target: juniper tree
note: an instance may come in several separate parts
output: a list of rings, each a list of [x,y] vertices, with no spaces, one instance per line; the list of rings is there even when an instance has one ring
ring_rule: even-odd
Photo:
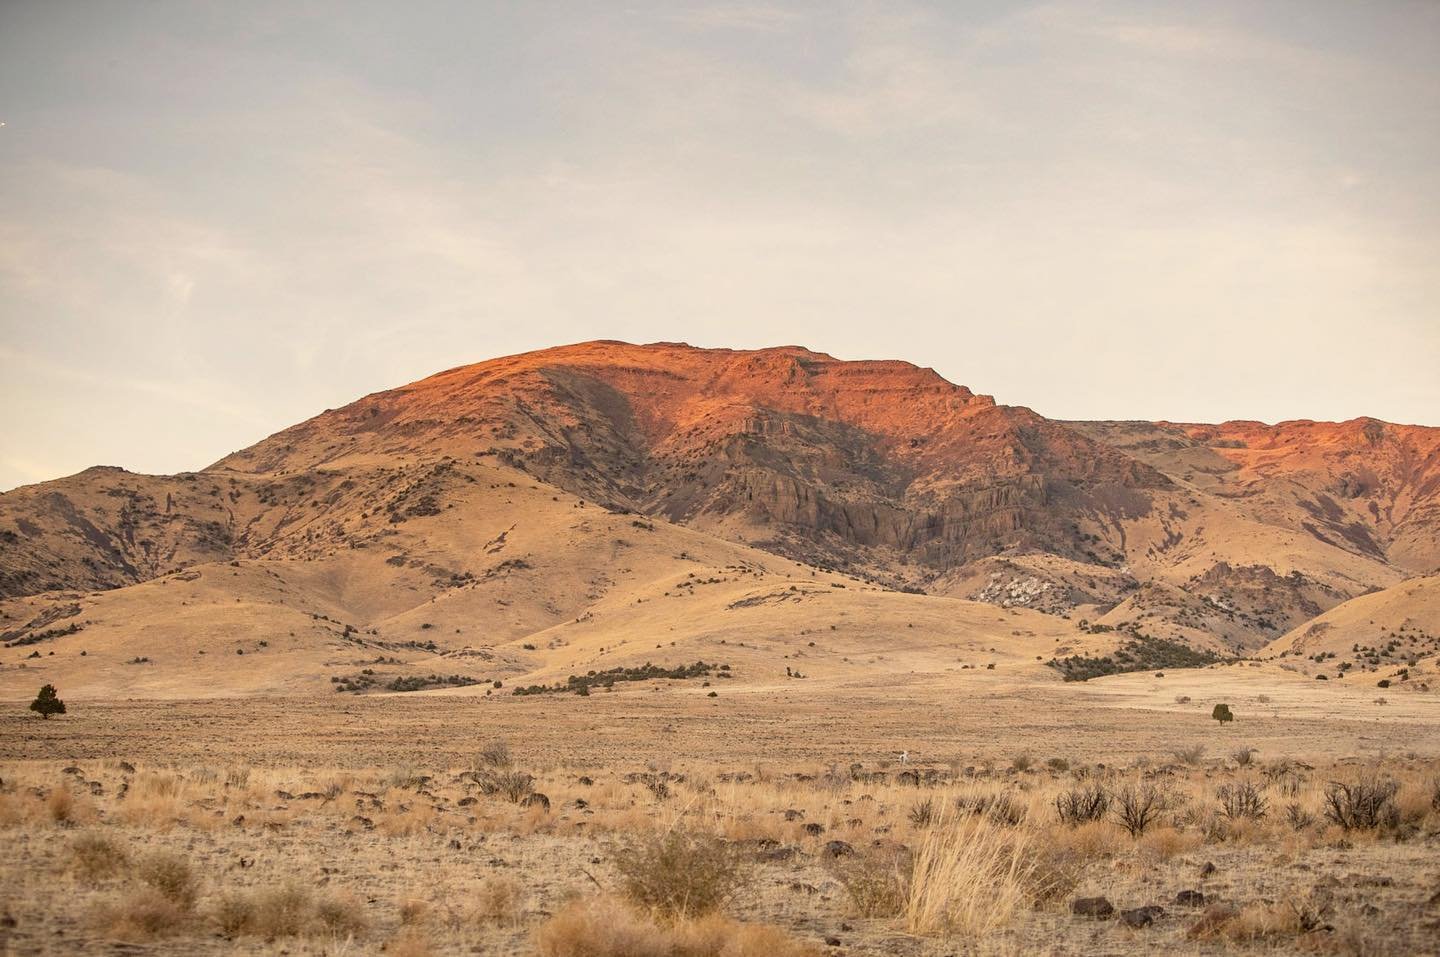
[[[36,698],[30,705],[30,709],[40,714],[46,720],[53,714],[63,714],[67,711],[64,702],[58,698],[57,692],[54,686],[46,683],[39,691]]]

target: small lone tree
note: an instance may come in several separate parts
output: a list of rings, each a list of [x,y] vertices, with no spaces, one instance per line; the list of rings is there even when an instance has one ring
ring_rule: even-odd
[[[45,684],[39,691],[36,698],[30,705],[30,709],[40,714],[46,720],[53,714],[63,714],[67,711],[64,702],[58,698],[56,689],[52,684]]]
[[[1212,713],[1212,718],[1222,724],[1233,721],[1234,716],[1230,709],[1228,704],[1223,703],[1219,703],[1214,706]]]

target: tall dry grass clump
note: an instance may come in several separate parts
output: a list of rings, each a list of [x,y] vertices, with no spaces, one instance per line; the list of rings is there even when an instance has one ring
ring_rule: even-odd
[[[129,862],[129,855],[121,844],[110,836],[98,831],[87,831],[76,836],[71,842],[71,869],[80,879],[92,882],[115,876],[123,871]]]
[[[137,860],[134,869],[134,875],[142,882],[187,911],[193,908],[198,894],[198,882],[187,858],[179,853],[161,850],[150,852]]]
[[[951,933],[981,935],[1008,925],[1019,910],[1052,893],[1056,878],[1045,865],[1031,835],[1025,830],[999,827],[982,817],[949,815],[925,834],[916,853],[903,917],[909,932],[924,935]]]
[[[198,891],[198,884],[186,858],[182,855],[166,851],[154,851],[135,861],[130,873],[141,882],[117,897],[99,902],[92,912],[93,923],[109,936],[122,939],[145,939],[181,933],[192,923]]]
[[[537,929],[533,940],[537,957],[817,957],[822,952],[815,945],[797,940],[778,928],[766,925],[745,924],[715,913],[692,919],[681,919],[659,924],[624,903],[603,897],[573,902]]]
[[[470,911],[472,918],[479,923],[512,924],[519,921],[522,909],[523,890],[518,882],[510,878],[494,877],[484,881],[475,890]]]
[[[326,894],[316,898],[304,885],[291,881],[247,891],[232,891],[219,897],[210,914],[216,926],[227,936],[251,935],[271,940],[314,933],[326,933],[337,936],[352,937],[364,933],[368,926],[361,904],[351,895]]]

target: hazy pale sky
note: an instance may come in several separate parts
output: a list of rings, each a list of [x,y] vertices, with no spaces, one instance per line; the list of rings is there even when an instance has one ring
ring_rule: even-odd
[[[844,358],[905,358],[1001,400],[1061,418],[1377,418],[1440,425],[1440,4],[1338,2],[762,3],[92,2],[4,0],[0,23],[0,489],[107,463],[155,473],[197,468],[319,410],[465,362],[593,337],[739,347],[797,343]]]

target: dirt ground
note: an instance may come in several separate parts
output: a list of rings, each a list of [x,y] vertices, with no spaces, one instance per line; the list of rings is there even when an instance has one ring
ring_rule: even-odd
[[[605,767],[682,760],[783,768],[790,764],[888,760],[902,751],[931,762],[1004,763],[1020,751],[1092,762],[1122,762],[1199,742],[1216,751],[1251,746],[1267,757],[1315,761],[1374,758],[1398,752],[1440,756],[1440,701],[1429,695],[1394,693],[1380,706],[1372,689],[1325,686],[1273,668],[1237,666],[1170,672],[1164,679],[1137,673],[1069,685],[1044,676],[990,676],[981,671],[726,686],[713,698],[693,682],[646,682],[591,695],[493,696],[431,694],[236,698],[193,701],[90,701],[54,721],[39,721],[18,701],[0,707],[0,760],[128,758],[156,762],[244,762],[258,766],[299,765],[369,767],[408,762],[460,765],[487,739],[508,738],[537,766]],[[1213,704],[1224,701],[1238,717],[1223,727],[1210,719]]]
[[[721,910],[746,926],[773,925],[802,954],[1440,953],[1440,804],[1440,715],[1419,695],[1375,705],[1367,691],[1317,687],[1277,670],[1234,667],[1067,684],[966,673],[722,688],[715,699],[692,683],[640,683],[589,696],[406,695],[88,702],[45,722],[14,701],[0,707],[0,954],[531,954],[712,953],[605,943],[593,928],[571,941],[578,900],[612,915],[630,906],[623,863],[644,842],[675,830],[714,838],[745,858],[745,871]],[[916,808],[976,808],[999,800],[1014,813],[980,816],[972,846],[999,846],[1065,874],[1043,893],[1026,884],[1024,904],[994,924],[968,917],[929,927],[907,910],[862,903],[857,872],[890,854],[912,862],[951,821],[928,822]],[[1074,827],[1057,818],[1056,798],[1094,783],[1116,795],[1152,784],[1165,793],[1165,811],[1147,832],[1132,838],[1111,814]],[[1384,827],[1345,829],[1324,816],[1330,782],[1395,781],[1395,818]],[[153,916],[153,855],[188,860],[193,893]],[[1146,927],[1074,915],[1075,900],[1104,895],[1118,912],[1153,904],[1164,912]],[[1266,808],[1256,819],[1221,815],[1221,788],[1254,782]],[[273,915],[272,889],[293,890],[306,917],[291,925]],[[514,801],[484,783],[512,773],[533,776]],[[84,854],[89,840],[124,862],[107,869]],[[984,907],[1009,878],[965,890]],[[1209,714],[1224,699],[1237,719],[1221,726]],[[225,923],[237,900],[261,916]],[[1204,905],[1176,904],[1177,893],[1200,891]],[[780,953],[736,944],[723,954]],[[509,755],[485,757],[494,741],[507,742]]]

